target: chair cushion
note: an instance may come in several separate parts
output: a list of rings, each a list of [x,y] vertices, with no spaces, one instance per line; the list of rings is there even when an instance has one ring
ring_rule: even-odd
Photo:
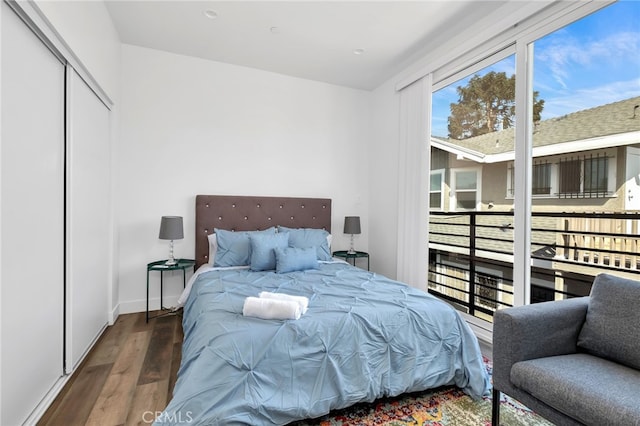
[[[510,377],[513,384],[546,404],[584,424],[593,425],[617,424],[622,425],[635,425],[640,419],[640,405],[637,398],[640,393],[640,371],[607,360],[583,353],[542,358],[515,363],[512,368]]]
[[[615,361],[636,369],[640,369],[640,321],[640,310],[637,305],[640,300],[640,281],[636,281],[606,274],[601,274],[596,277],[592,288],[585,322],[578,337],[578,347],[591,354]]]

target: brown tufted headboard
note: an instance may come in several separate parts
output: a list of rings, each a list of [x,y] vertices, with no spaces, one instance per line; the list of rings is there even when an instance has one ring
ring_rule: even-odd
[[[278,225],[294,228],[320,228],[331,232],[331,199],[278,197],[236,196],[196,195],[196,201],[195,252],[196,268],[209,261],[208,256],[209,248],[207,235],[217,228],[236,231],[261,230]]]

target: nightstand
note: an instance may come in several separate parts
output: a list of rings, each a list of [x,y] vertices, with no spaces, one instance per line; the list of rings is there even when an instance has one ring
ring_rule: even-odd
[[[356,260],[359,258],[366,258],[367,262],[367,270],[371,269],[370,268],[370,257],[367,252],[357,251],[354,253],[350,253],[346,250],[342,251],[337,251],[333,252],[333,256],[345,259],[348,263],[350,259],[354,267],[356,264]]]
[[[163,278],[164,272],[178,270],[182,270],[183,274],[183,288],[186,287],[186,269],[195,269],[195,261],[190,259],[178,259],[176,264],[172,265],[165,265],[166,260],[155,261],[147,264],[147,275],[146,282],[147,280],[146,301],[146,323],[149,319],[149,276],[151,271],[155,271],[160,272],[160,310],[164,310],[163,301]]]

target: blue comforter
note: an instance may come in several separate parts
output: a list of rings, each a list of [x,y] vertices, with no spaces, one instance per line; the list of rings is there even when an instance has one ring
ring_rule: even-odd
[[[184,338],[182,361],[172,401],[156,421],[157,425],[180,424],[216,425],[245,424],[251,425],[286,424],[294,420],[313,418],[358,402],[446,385],[457,385],[475,398],[487,393],[490,385],[476,338],[465,322],[453,308],[426,293],[390,279],[341,263],[319,264],[319,269],[285,274],[239,270],[212,271],[200,275],[195,281],[184,310]],[[298,320],[264,320],[242,316],[243,301],[248,296],[256,296],[262,290],[305,296],[310,300],[308,311]]]

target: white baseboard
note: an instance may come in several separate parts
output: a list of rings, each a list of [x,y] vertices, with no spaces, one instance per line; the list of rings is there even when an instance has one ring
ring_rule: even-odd
[[[99,339],[103,334],[106,331],[107,325],[105,324],[96,335],[86,350],[79,359],[71,371],[69,371],[58,379],[25,421],[23,425],[36,425],[46,411],[57,397],[62,389],[93,348]]]
[[[120,313],[120,304],[117,304],[117,306],[109,312],[108,317],[108,325],[110,326],[114,325],[114,324],[118,317]]]
[[[60,377],[30,414],[23,424],[26,426],[36,425],[59,394],[72,375],[75,370]],[[146,299],[128,302],[121,302],[112,310],[108,314],[108,324],[113,325],[120,314],[144,312],[146,307]],[[100,332],[83,355],[75,367],[79,366],[83,360],[91,350],[99,338],[105,332],[106,326]],[[165,307],[177,305],[178,296],[168,296],[163,298],[163,302]],[[159,297],[154,299],[150,299],[149,304],[151,310],[157,310],[160,305]]]
[[[139,299],[141,300],[128,301],[120,302],[118,306],[119,310],[119,314],[124,314],[141,312],[145,312],[146,308],[146,299]],[[178,301],[179,295],[173,296],[167,296],[163,297],[163,301],[164,307],[169,307],[176,306]],[[149,310],[151,311],[159,309],[160,305],[160,297],[156,298],[149,299]]]
[[[35,425],[42,417],[58,395],[64,386],[71,377],[71,375],[69,374],[60,377],[49,391],[40,402],[34,409],[22,425],[29,425],[27,426]]]

